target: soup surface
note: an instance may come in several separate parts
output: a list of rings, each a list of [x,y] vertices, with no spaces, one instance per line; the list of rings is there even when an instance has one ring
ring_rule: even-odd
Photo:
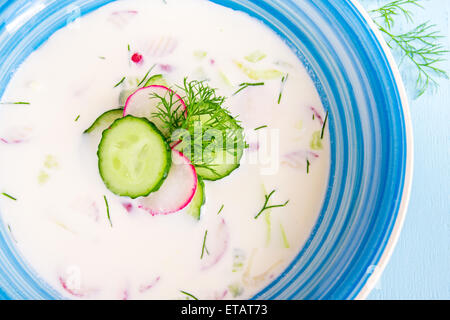
[[[275,34],[260,22],[245,14],[202,0],[128,0],[114,2],[74,21],[56,33],[27,59],[14,75],[1,100],[0,111],[0,208],[2,220],[18,250],[37,274],[65,297],[87,299],[249,299],[272,281],[293,261],[309,236],[322,206],[329,174],[330,156],[327,116],[311,78],[293,51]],[[139,207],[138,200],[117,196],[108,190],[99,174],[97,152],[99,138],[83,133],[102,112],[123,106],[124,100],[147,74],[153,75],[175,90],[186,79],[204,81],[220,95],[226,97],[225,105],[244,128],[247,145],[239,168],[220,181],[205,181],[205,200],[199,221],[186,213],[186,209],[167,215],[152,215]]]

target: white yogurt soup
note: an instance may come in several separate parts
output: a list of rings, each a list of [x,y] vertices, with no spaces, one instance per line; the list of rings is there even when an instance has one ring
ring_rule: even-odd
[[[82,299],[249,299],[282,273],[298,254],[309,236],[321,210],[327,186],[330,167],[330,147],[328,118],[314,84],[300,60],[284,41],[262,23],[246,14],[203,0],[124,0],[111,3],[78,19],[55,33],[18,68],[0,101],[0,216],[18,250],[33,270],[65,298]],[[197,125],[225,134],[236,132],[232,136],[244,144],[222,149],[236,157],[231,164],[210,164],[199,161],[185,144]],[[199,149],[204,152],[208,145],[219,140],[202,137]],[[178,129],[183,129],[187,136],[181,137]]]

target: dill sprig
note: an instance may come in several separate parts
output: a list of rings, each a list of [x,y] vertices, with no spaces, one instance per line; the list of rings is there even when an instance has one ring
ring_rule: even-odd
[[[29,105],[32,103],[28,102],[24,102],[20,101],[18,102],[0,102],[0,105]]]
[[[138,84],[137,87],[139,88],[147,79],[147,78],[149,75],[153,70],[156,66],[156,64],[154,64],[148,71],[143,78]]]
[[[180,292],[185,295],[195,300],[200,300],[192,294],[188,293],[189,292],[183,291],[181,290]]]
[[[107,199],[105,195],[104,197],[105,205],[106,205],[107,217],[110,223],[111,227],[113,227],[113,226],[110,215],[109,204]]]
[[[281,83],[281,87],[278,98],[278,104],[282,103],[281,102],[282,97],[284,90],[284,88],[289,76],[289,74],[286,74],[286,75],[282,77]]]
[[[422,95],[432,86],[437,87],[438,83],[436,79],[441,77],[448,78],[448,73],[438,65],[446,60],[444,56],[449,52],[439,41],[443,37],[435,29],[436,26],[429,21],[421,24],[408,31],[398,33],[394,32],[394,25],[397,19],[403,16],[409,24],[413,22],[413,15],[409,8],[412,6],[423,8],[419,0],[395,0],[377,9],[370,11],[374,22],[382,33],[385,35],[387,44],[391,49],[400,51],[402,57],[400,62],[400,66],[406,58],[417,70],[416,88],[418,97]]]
[[[126,79],[125,75],[119,82],[115,84],[114,88],[115,88],[122,84]]]
[[[260,82],[258,83],[242,83],[238,86],[241,87],[232,95],[236,95],[240,92],[248,88],[248,87],[257,86],[262,86],[266,84],[264,82]]]
[[[273,208],[278,208],[288,206],[286,205],[290,202],[289,200],[284,203],[285,204],[273,205],[269,205],[270,198],[273,196],[276,191],[277,190],[273,190],[269,195],[265,195],[265,201],[263,207],[258,213],[255,217],[254,219],[258,219],[261,214],[267,210],[269,210]]]
[[[208,230],[206,230],[204,236],[203,242],[201,255],[201,259],[203,259],[205,253],[205,251],[208,256],[209,254],[209,252],[206,246],[206,242],[208,233]]]
[[[2,193],[2,195],[12,200],[17,201],[17,198],[14,197],[6,193]]]
[[[245,146],[243,134],[243,129],[236,117],[233,117],[229,111],[224,107],[225,98],[216,94],[216,89],[210,87],[203,81],[190,81],[184,79],[183,85],[178,87],[178,91],[183,94],[182,98],[186,104],[186,108],[185,112],[176,112],[175,105],[179,105],[178,99],[175,98],[173,93],[167,98],[160,97],[161,101],[158,111],[153,115],[161,120],[169,132],[173,142],[182,141],[178,144],[184,154],[190,159],[192,164],[197,168],[202,168],[210,171],[215,175],[219,175],[215,168],[214,160],[217,155],[221,155],[223,151],[228,154],[237,158],[239,150]]]
[[[268,125],[265,125],[258,127],[253,130],[256,131],[266,128],[268,128]]]
[[[327,111],[325,119],[321,130],[321,135],[320,137],[323,141],[325,130],[327,123],[329,115],[329,111]]]
[[[224,204],[223,204],[217,214],[217,215],[221,215],[220,214],[223,210],[225,206]]]

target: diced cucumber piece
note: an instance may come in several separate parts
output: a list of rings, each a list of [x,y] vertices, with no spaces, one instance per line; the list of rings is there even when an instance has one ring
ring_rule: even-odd
[[[195,193],[193,198],[187,210],[187,213],[197,220],[200,220],[201,214],[201,209],[203,205],[204,205],[206,200],[205,193],[205,186],[204,182],[202,178],[198,176],[198,181],[196,193]]]
[[[123,115],[123,108],[118,108],[120,109],[116,109],[108,111],[99,116],[95,121],[88,129],[83,132],[85,133],[100,133],[100,134],[106,129],[116,120],[122,117]]]
[[[161,186],[167,176],[171,166],[171,151],[169,146],[161,133],[153,123],[144,118],[138,118],[131,116],[127,116],[122,118],[115,120],[108,130],[103,131],[102,139],[98,148],[98,161],[100,174],[105,184],[110,191],[120,196],[126,196],[134,199],[140,197],[148,196],[149,194],[158,190]]]

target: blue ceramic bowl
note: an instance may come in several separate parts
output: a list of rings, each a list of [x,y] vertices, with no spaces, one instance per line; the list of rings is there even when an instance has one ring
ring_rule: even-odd
[[[212,0],[219,4],[246,12],[260,20],[282,37],[306,66],[315,82],[324,105],[330,113],[331,155],[331,171],[328,190],[319,219],[306,245],[287,269],[266,288],[255,296],[256,299],[350,299],[366,297],[387,261],[398,237],[405,214],[410,190],[412,166],[412,135],[406,97],[395,62],[369,18],[357,3],[351,0],[330,1],[326,0]],[[113,0],[0,0],[0,97],[17,67],[37,48],[56,31],[78,16],[88,13]],[[52,299],[62,297],[38,277],[19,255],[2,223],[0,227],[0,299]]]

